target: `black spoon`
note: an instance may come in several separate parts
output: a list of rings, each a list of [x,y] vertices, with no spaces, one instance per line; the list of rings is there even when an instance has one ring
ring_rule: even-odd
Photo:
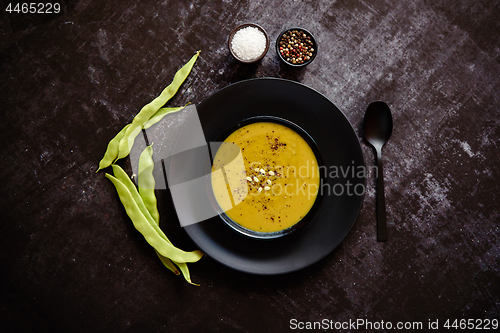
[[[387,235],[386,214],[383,176],[382,155],[382,148],[389,139],[391,135],[393,127],[393,122],[391,112],[386,103],[377,100],[369,105],[365,114],[363,125],[363,132],[366,139],[375,149],[377,154],[377,161],[378,165],[377,172],[377,241],[386,241],[388,237]]]

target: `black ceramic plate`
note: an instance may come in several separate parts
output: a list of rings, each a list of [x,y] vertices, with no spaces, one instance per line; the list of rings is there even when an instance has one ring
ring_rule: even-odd
[[[207,142],[215,142],[229,129],[245,119],[256,116],[274,116],[289,120],[304,129],[316,142],[328,174],[321,204],[316,213],[304,228],[283,237],[271,240],[253,239],[240,234],[228,227],[219,216],[185,227],[186,232],[199,247],[209,256],[223,264],[238,270],[250,273],[268,275],[292,272],[306,267],[318,261],[335,249],[346,236],[352,227],[361,208],[364,196],[365,177],[358,178],[358,173],[364,166],[362,151],[357,137],[351,125],[342,112],[323,95],[312,89],[296,82],[273,78],[260,78],[235,83],[217,92],[198,105],[197,109]],[[177,140],[189,140],[180,136]],[[353,176],[352,167],[357,171]]]

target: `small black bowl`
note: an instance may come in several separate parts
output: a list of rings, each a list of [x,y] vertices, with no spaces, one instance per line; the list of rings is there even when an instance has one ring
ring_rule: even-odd
[[[286,229],[274,232],[260,232],[248,229],[242,226],[227,216],[219,205],[213,193],[211,181],[207,186],[212,204],[222,220],[234,231],[240,234],[250,238],[262,240],[270,240],[279,238],[294,233],[303,228],[311,221],[320,207],[323,199],[323,195],[321,191],[318,193],[314,203],[309,211],[300,221]],[[311,136],[302,128],[289,120],[273,116],[255,116],[243,120],[221,135],[218,141],[223,142],[228,136],[239,128],[257,122],[271,122],[283,125],[293,130],[301,136],[309,145],[313,151],[317,160],[318,166],[323,166],[324,164],[317,144]],[[325,176],[320,173],[320,185],[325,181]],[[209,170],[211,171],[211,165]]]
[[[230,52],[235,59],[243,63],[250,64],[250,63],[254,63],[262,59],[267,53],[269,48],[270,42],[267,32],[260,26],[256,24],[252,23],[247,23],[240,25],[233,29],[229,36],[228,41],[228,47]],[[232,41],[235,34],[240,30],[247,27],[253,27],[259,29],[264,35],[266,39],[266,45],[265,49],[261,55],[255,59],[247,60],[242,59],[235,54],[232,47]]]
[[[303,28],[298,27],[294,27],[283,31],[279,36],[276,41],[276,52],[281,61],[282,61],[287,65],[293,67],[302,67],[306,66],[312,62],[316,56],[318,51],[318,48],[316,40],[312,34],[307,30]],[[309,37],[312,42],[313,51],[311,51],[312,54],[309,59],[301,63],[293,63],[287,60],[286,56],[282,55],[280,51],[280,42],[285,34],[293,31],[296,31],[300,33],[304,34]]]

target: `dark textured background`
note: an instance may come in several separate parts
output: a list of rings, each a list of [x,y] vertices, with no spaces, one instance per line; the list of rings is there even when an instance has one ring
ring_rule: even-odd
[[[500,318],[499,237],[500,40],[500,2],[495,0],[464,1],[384,0],[294,1],[190,1],[103,1],[67,0],[60,15],[7,14],[4,10],[8,2],[3,1],[0,25],[1,166],[0,281],[0,331],[120,332],[287,331],[292,317],[302,321],[365,319],[373,321],[422,321],[426,327],[428,320]],[[94,172],[109,140],[170,82],[174,74],[199,48],[203,51],[186,83],[169,105],[197,103],[228,84],[248,78],[270,76],[297,80],[323,93],[344,112],[361,138],[361,124],[367,105],[374,100],[386,100],[393,112],[395,127],[389,143],[384,149],[389,242],[376,243],[374,178],[369,179],[364,206],[351,233],[333,253],[308,269],[282,276],[266,277],[242,274],[206,258],[190,266],[193,280],[202,286],[191,286],[165,269],[127,217],[110,182]],[[254,22],[264,26],[273,42],[282,29],[300,25],[314,33],[321,52],[311,65],[302,70],[291,70],[280,64],[272,49],[258,65],[240,65],[231,58],[226,46],[227,36],[237,23]],[[187,250],[196,248],[173,216],[167,216],[169,195],[159,191],[161,226],[176,245]],[[374,165],[373,151],[363,142],[366,164]]]

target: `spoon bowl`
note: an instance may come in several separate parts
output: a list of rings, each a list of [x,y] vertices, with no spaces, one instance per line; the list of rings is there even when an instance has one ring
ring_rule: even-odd
[[[383,147],[390,137],[393,129],[393,124],[392,115],[390,110],[386,103],[377,100],[369,105],[365,114],[363,125],[363,132],[366,139],[373,147],[378,146]]]
[[[363,124],[363,132],[365,139],[375,148],[377,155],[377,241],[386,241],[388,237],[387,235],[386,214],[383,175],[382,152],[382,148],[387,142],[392,134],[393,126],[392,114],[387,104],[381,101],[377,101],[370,104],[366,111]]]

